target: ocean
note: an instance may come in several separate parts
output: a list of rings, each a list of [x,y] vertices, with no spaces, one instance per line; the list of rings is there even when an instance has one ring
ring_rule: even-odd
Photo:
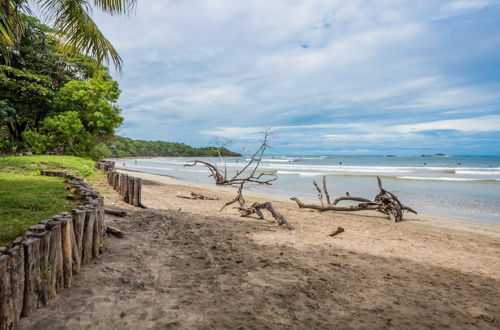
[[[270,185],[251,185],[250,189],[255,191],[297,197],[316,199],[317,195],[312,180],[321,181],[323,176],[327,177],[330,195],[342,196],[349,192],[351,196],[357,196],[372,199],[378,192],[376,176],[381,176],[385,188],[397,194],[402,202],[410,206],[420,213],[442,215],[479,221],[500,222],[500,156],[490,156],[398,157],[394,156],[267,156],[262,158],[260,168],[263,172],[277,175],[278,179]],[[131,170],[163,175],[191,182],[208,184],[213,183],[213,179],[208,177],[209,171],[203,166],[186,167],[183,165],[195,159],[217,163],[220,168],[224,166],[219,158],[194,158],[180,157],[178,158],[161,158],[115,159],[117,167]],[[225,161],[229,172],[233,173],[244,165],[249,158],[243,157],[226,157]]]

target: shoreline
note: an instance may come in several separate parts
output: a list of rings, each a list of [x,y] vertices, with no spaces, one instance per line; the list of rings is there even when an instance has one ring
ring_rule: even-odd
[[[500,238],[500,224],[478,220],[464,219],[434,214],[420,213],[416,215],[409,213],[405,213],[403,222],[449,229],[481,234],[496,238]],[[232,194],[236,192],[236,188],[231,186],[219,186],[200,183],[195,183],[164,175],[150,173],[132,170],[128,170],[117,168],[120,172],[127,173],[134,173],[134,176],[147,180],[163,184],[188,188],[199,189],[213,193],[222,192]],[[296,204],[290,200],[290,198],[282,195],[259,192],[251,190],[245,190],[245,196],[252,199],[267,200],[274,202],[286,203],[296,207]],[[330,214],[358,215],[363,216],[381,216],[379,212],[362,211],[357,212],[330,212]],[[301,198],[305,202],[317,203],[317,200]]]

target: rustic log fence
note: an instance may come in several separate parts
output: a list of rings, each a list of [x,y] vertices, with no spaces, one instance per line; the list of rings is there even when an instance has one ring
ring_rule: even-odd
[[[49,300],[53,298],[65,288],[70,288],[73,284],[73,275],[80,272],[81,266],[87,264],[100,255],[106,229],[103,197],[98,194],[92,187],[76,176],[64,172],[42,171],[40,175],[67,178],[78,196],[80,208],[65,212],[30,227],[25,234],[15,239],[10,249],[0,248],[0,330],[15,328],[20,318],[31,315],[36,309],[45,306]]]
[[[134,177],[124,173],[119,172],[115,170],[115,162],[111,161],[100,161],[96,163],[96,168],[103,171],[107,172],[107,176],[108,184],[115,190],[123,197],[123,201],[129,204],[133,205],[137,207],[146,208],[142,203],[141,195],[142,191],[142,179]]]

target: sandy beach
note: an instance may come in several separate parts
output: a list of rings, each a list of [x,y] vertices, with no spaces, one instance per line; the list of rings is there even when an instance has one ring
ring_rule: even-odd
[[[20,329],[91,329],[333,329],[382,329],[461,328],[498,329],[500,325],[498,310],[500,302],[500,225],[451,219],[435,216],[406,214],[403,223],[393,223],[377,212],[341,213],[320,213],[299,208],[287,198],[244,191],[247,201],[271,201],[296,229],[290,230],[276,225],[268,214],[265,220],[240,217],[232,206],[219,213],[220,207],[235,196],[235,188],[191,184],[162,176],[133,172],[144,179],[143,202],[149,209],[136,209],[120,201],[119,196],[103,182],[95,186],[106,196],[106,204],[128,210],[125,218],[107,217],[108,223],[125,231],[125,239],[107,236],[104,254],[93,264],[77,275],[75,287],[63,293],[29,318],[22,319]],[[204,201],[176,198],[179,191],[185,194],[195,192],[220,199]],[[340,226],[346,231],[332,238],[327,235]]]

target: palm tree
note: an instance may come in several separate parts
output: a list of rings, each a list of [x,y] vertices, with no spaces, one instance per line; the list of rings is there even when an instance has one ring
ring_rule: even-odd
[[[115,48],[106,38],[92,19],[91,14],[93,8],[97,8],[106,13],[111,15],[130,14],[135,8],[136,0],[32,0],[31,3],[38,7],[44,19],[48,20],[53,27],[60,46],[61,52],[66,53],[79,52],[93,57],[100,63],[107,62],[111,59],[119,72],[122,66],[122,60]],[[10,50],[15,49],[17,43],[22,35],[23,27],[20,13],[31,14],[30,7],[26,0],[0,0],[0,52],[6,56]]]

